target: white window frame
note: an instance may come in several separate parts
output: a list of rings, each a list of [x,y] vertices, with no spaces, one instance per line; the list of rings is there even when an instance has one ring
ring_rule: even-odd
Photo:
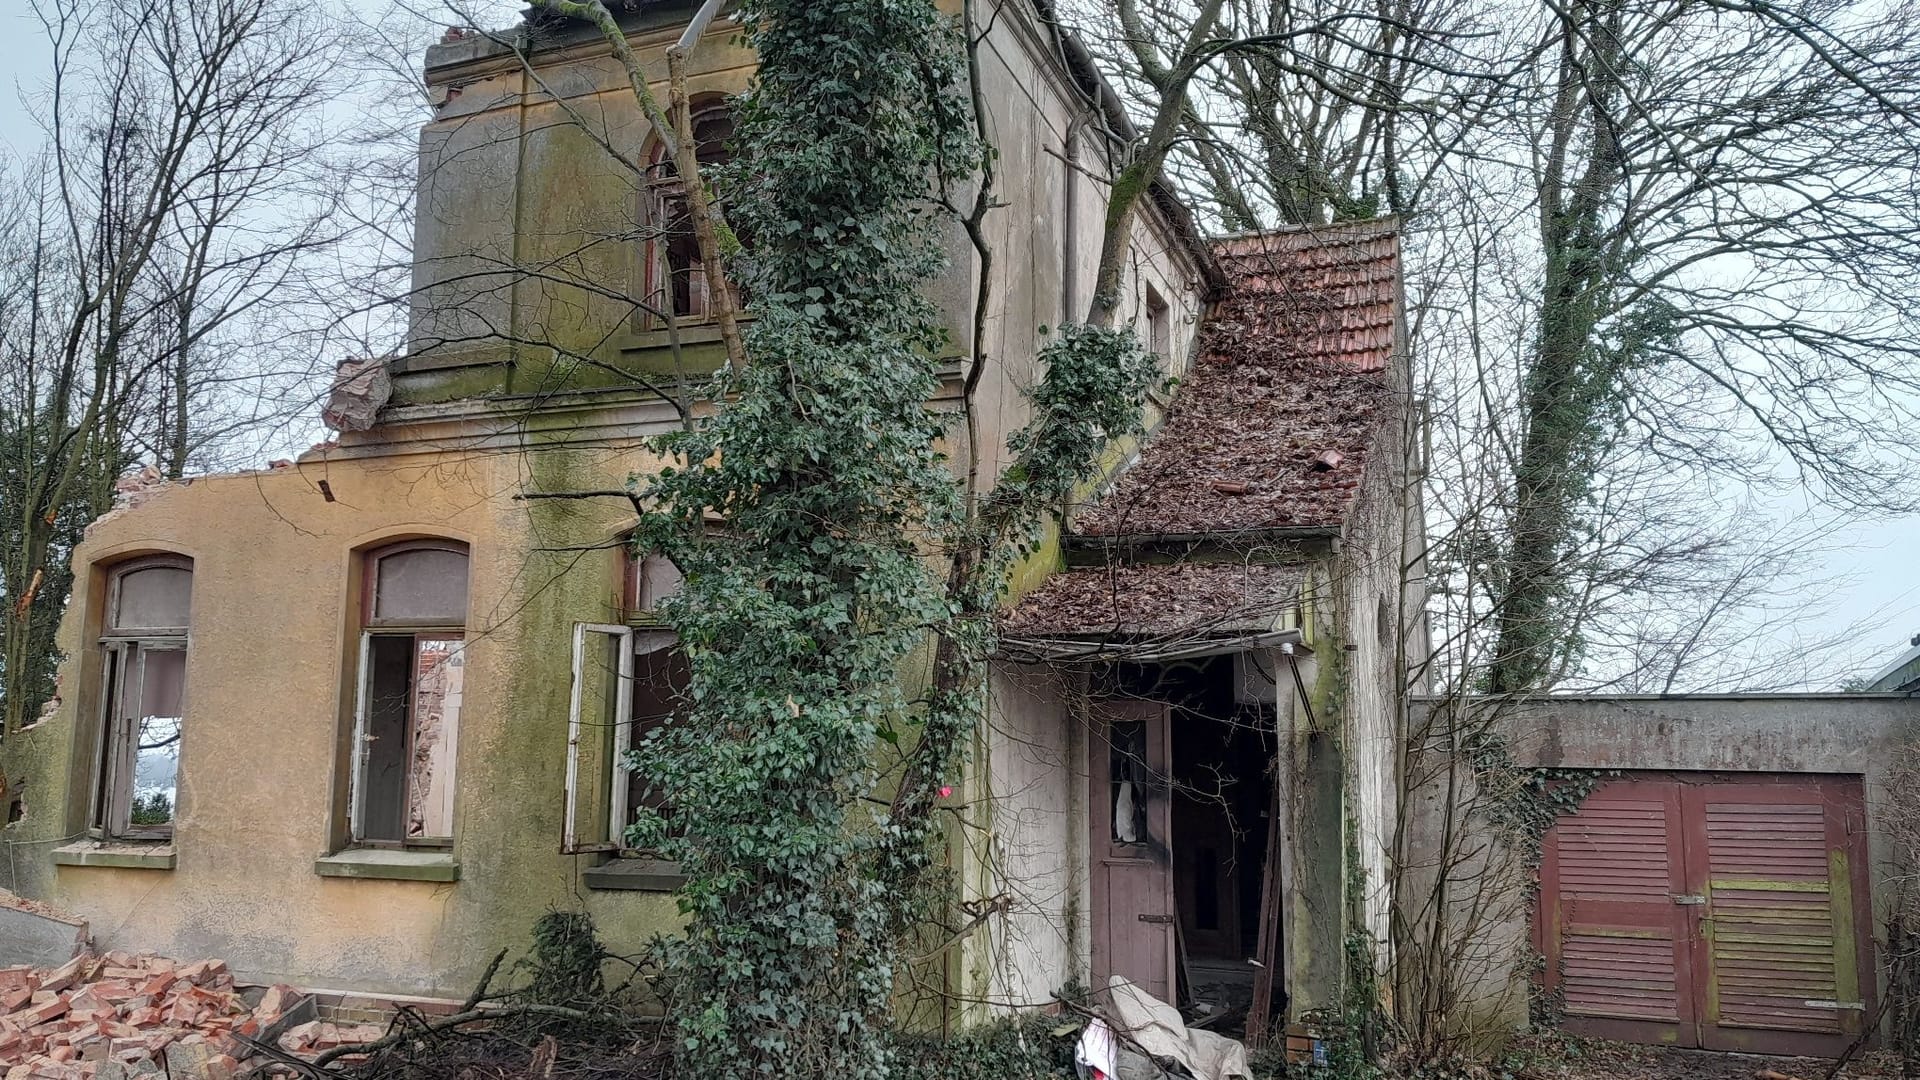
[[[104,639],[102,646],[112,673],[101,703],[102,754],[99,767],[94,770],[95,796],[89,805],[90,834],[98,838],[139,841],[172,840],[174,832],[174,822],[161,826],[136,826],[130,821],[141,717],[131,715],[144,691],[147,655],[158,652],[189,652],[187,637],[143,637],[123,636]],[[186,704],[183,684],[180,725],[184,733]]]
[[[617,782],[620,763],[631,746],[631,715],[635,657],[633,628],[616,624],[576,623],[572,643],[572,664],[565,788],[565,802],[562,852],[571,854],[598,851],[620,851],[628,808],[628,786]],[[618,661],[611,757],[616,781],[609,784],[608,842],[604,844],[582,844],[578,838],[580,746],[584,728],[583,711],[587,634],[605,635],[616,640]]]
[[[364,630],[361,635],[356,675],[357,683],[352,749],[348,781],[349,844],[393,848],[446,848],[453,842],[451,822],[448,835],[391,840],[386,838],[368,839],[365,835],[365,803],[368,786],[365,776],[370,757],[371,742],[368,733],[372,673],[370,669],[371,643],[375,637],[405,637],[413,640],[409,673],[409,734],[417,719],[412,713],[421,639],[454,642],[453,653],[464,653],[467,643],[465,631],[447,627],[424,627],[413,629],[379,627]],[[456,764],[455,775],[457,780],[457,751],[464,711],[464,699],[449,733],[448,761]],[[411,791],[403,791],[403,800],[411,798]]]
[[[193,561],[185,556],[163,554],[135,559],[111,567],[100,640],[104,664],[100,679],[99,728],[100,744],[87,805],[87,834],[95,839],[172,842],[177,816],[182,753],[176,752],[175,819],[162,826],[135,826],[130,819],[141,716],[121,715],[139,708],[138,701],[145,694],[146,657],[153,652],[179,652],[191,656],[190,625],[123,628],[118,624],[123,581],[132,574],[156,568],[180,569],[189,575],[189,622],[191,617]],[[183,677],[179,720],[183,739],[188,708],[188,689]],[[130,674],[137,658],[138,676]],[[130,686],[134,705],[128,706]]]

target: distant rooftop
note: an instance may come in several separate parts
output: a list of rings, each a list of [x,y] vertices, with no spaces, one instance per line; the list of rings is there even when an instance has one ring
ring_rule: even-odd
[[[1908,649],[1889,665],[1874,676],[1866,689],[1870,691],[1920,691],[1920,635],[1915,635]]]

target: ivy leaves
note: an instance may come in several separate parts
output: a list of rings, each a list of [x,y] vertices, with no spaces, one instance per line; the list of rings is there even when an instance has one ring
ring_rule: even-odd
[[[751,242],[736,266],[755,318],[745,332],[748,365],[719,372],[707,396],[718,405],[706,423],[659,438],[655,448],[678,464],[643,480],[639,543],[668,555],[685,575],[684,589],[659,607],[689,655],[690,699],[630,755],[661,808],[644,814],[628,840],[679,860],[688,882],[679,899],[688,929],[662,948],[679,1036],[676,1070],[687,1078],[769,1076],[880,1080],[891,1075],[889,1021],[905,941],[938,892],[930,870],[941,823],[933,812],[980,720],[994,607],[1012,561],[1030,551],[1040,523],[1113,437],[1138,429],[1139,401],[1156,370],[1128,332],[1065,327],[1048,347],[1033,422],[1010,442],[1014,465],[975,514],[941,448],[948,430],[932,410],[945,331],[924,287],[945,265],[932,212],[935,185],[961,181],[983,160],[964,87],[965,49],[958,30],[931,0],[743,0],[739,16],[760,67],[736,114],[736,157],[724,177],[731,223]],[[931,687],[903,676],[931,654]]]

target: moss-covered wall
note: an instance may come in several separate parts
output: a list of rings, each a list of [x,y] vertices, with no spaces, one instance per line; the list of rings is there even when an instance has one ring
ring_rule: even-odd
[[[379,426],[285,469],[174,484],[100,523],[76,555],[77,587],[64,629],[63,697],[43,721],[0,748],[0,768],[24,786],[26,817],[0,834],[9,847],[0,882],[87,915],[103,945],[228,959],[242,977],[374,991],[464,995],[498,948],[520,944],[531,921],[548,907],[585,908],[615,948],[635,949],[678,919],[668,895],[590,890],[581,876],[591,858],[561,855],[572,626],[614,616],[618,556],[604,546],[632,517],[624,499],[522,500],[523,493],[614,489],[652,465],[638,442],[674,419],[639,380],[712,370],[722,356],[712,328],[687,327],[677,353],[661,330],[634,316],[640,245],[640,181],[622,162],[640,157],[646,132],[622,71],[590,33],[551,40],[533,72],[487,38],[469,35],[431,49],[426,66],[435,115],[421,135],[414,298],[407,355],[394,361],[394,397]],[[347,756],[357,680],[356,551],[414,535],[458,538],[472,547],[468,666],[458,740],[453,882],[322,876],[314,863],[345,843]],[[1008,8],[983,42],[990,130],[999,150],[1001,205],[987,222],[997,264],[977,407],[978,443],[955,437],[955,452],[978,451],[985,480],[998,473],[1007,435],[1024,421],[1044,326],[1081,314],[1099,247],[1101,149],[1029,11]],[[176,832],[169,869],[67,865],[52,854],[82,836],[100,725],[99,615],[105,568],[120,558],[159,550],[195,559],[195,588]],[[1171,305],[1174,342],[1168,372],[1183,372],[1205,291],[1193,255],[1158,211],[1141,215],[1128,272],[1126,318],[1143,317],[1149,286]],[[723,20],[689,61],[694,94],[736,94],[751,77],[751,59]],[[971,342],[977,267],[960,233],[952,233],[955,268],[929,291],[952,317],[956,354]],[[996,731],[986,732],[963,784],[973,820],[990,833],[1012,826],[990,796]],[[633,44],[664,96],[664,47],[680,33],[670,4],[636,17]],[[991,886],[987,861],[955,848],[962,899]],[[994,965],[938,958],[965,992],[991,980]],[[1051,542],[1017,574],[1016,593],[1059,565]],[[1081,869],[1062,864],[1068,912]],[[1065,732],[1059,705],[1034,723]],[[1084,939],[1058,955],[1084,959]]]

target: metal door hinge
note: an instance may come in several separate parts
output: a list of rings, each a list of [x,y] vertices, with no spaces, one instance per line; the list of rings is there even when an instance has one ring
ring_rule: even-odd
[[[1159,923],[1170,924],[1174,921],[1174,917],[1169,914],[1140,914],[1138,917],[1139,921],[1150,923]]]
[[[1829,999],[1816,999],[1803,1001],[1804,1007],[1836,1010],[1843,1011],[1865,1011],[1865,1002],[1845,1002]]]

